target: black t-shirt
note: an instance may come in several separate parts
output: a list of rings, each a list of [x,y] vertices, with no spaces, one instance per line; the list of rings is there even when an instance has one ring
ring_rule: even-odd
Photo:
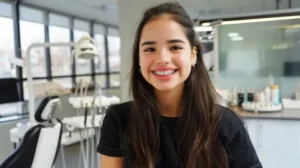
[[[220,129],[220,137],[227,152],[230,168],[263,168],[258,158],[247,131],[243,122],[234,112],[229,109],[224,107],[220,107],[221,112]],[[101,154],[114,157],[124,157],[125,159],[124,168],[129,168],[127,160],[128,156],[125,154],[126,148],[124,145],[124,137],[128,119],[128,115],[130,111],[130,106],[131,102],[128,102],[110,107],[103,121],[101,132],[100,141],[96,150]],[[174,137],[172,133],[175,129],[177,118],[161,117],[160,138],[160,156],[156,164],[156,168],[172,168],[177,167],[175,158],[173,155],[175,151]]]

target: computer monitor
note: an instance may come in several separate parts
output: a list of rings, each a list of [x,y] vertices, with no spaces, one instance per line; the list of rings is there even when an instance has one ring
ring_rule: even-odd
[[[18,90],[17,83],[17,79],[13,78],[3,78],[5,79],[0,79],[0,104],[10,103],[14,102],[18,102],[21,101]]]

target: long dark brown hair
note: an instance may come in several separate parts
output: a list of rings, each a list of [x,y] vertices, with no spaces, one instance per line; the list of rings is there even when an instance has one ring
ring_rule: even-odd
[[[197,46],[197,63],[193,68],[189,76],[184,85],[184,92],[181,107],[181,114],[179,118],[176,131],[177,133],[177,149],[179,153],[178,160],[182,167],[187,168],[228,168],[228,162],[225,150],[218,136],[219,126],[218,122],[220,118],[216,104],[216,93],[210,80],[203,61],[201,51],[201,46],[195,34],[193,22],[187,13],[179,3],[175,2],[168,2],[157,5],[146,10],[140,23],[137,29],[133,49],[133,58],[130,83],[130,89],[133,99],[129,120],[129,124],[125,136],[125,144],[129,152],[131,167],[138,168],[153,168],[155,164],[160,144],[160,115],[158,103],[154,93],[154,89],[143,77],[139,70],[139,48],[141,33],[144,27],[150,20],[163,15],[168,15],[173,20],[180,24],[185,30],[186,36],[190,43],[192,48]]]

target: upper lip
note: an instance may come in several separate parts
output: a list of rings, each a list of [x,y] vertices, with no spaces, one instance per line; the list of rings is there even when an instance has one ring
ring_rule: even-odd
[[[175,68],[161,67],[163,68],[158,68],[151,70],[154,71],[165,71],[172,70],[172,71],[177,69]]]

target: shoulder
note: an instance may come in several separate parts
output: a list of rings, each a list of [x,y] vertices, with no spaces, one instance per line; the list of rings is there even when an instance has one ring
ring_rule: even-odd
[[[127,118],[128,115],[130,111],[132,103],[133,102],[130,101],[122,103],[109,106],[109,108],[107,110],[106,115],[106,119],[107,117],[120,118]]]
[[[131,108],[132,102],[133,101],[129,101],[125,102],[122,103],[116,104],[109,106],[109,111],[119,111],[119,113],[124,113],[124,111],[129,110]]]
[[[232,138],[240,131],[245,128],[245,125],[243,121],[239,115],[235,112],[229,108],[222,106],[218,106],[217,109],[220,115],[219,126],[220,127],[219,131],[220,135],[225,141],[229,141]]]
[[[104,122],[108,122],[112,124],[119,124],[123,125],[127,123],[127,121],[130,111],[132,103],[131,101],[130,101],[122,103],[113,105],[112,105],[108,108],[106,113],[105,115]]]
[[[100,136],[100,141],[97,148],[97,151],[102,154],[109,156],[117,156],[119,157],[123,155],[121,147],[123,142],[122,141],[124,134],[128,121],[128,115],[130,111],[131,103],[132,102],[124,102],[126,103],[122,103],[110,106],[107,110],[101,127]]]
[[[234,111],[229,108],[223,107],[219,107],[219,112],[221,113],[219,134],[228,156],[229,167],[241,167],[262,168],[262,166],[250,138],[243,121]]]

